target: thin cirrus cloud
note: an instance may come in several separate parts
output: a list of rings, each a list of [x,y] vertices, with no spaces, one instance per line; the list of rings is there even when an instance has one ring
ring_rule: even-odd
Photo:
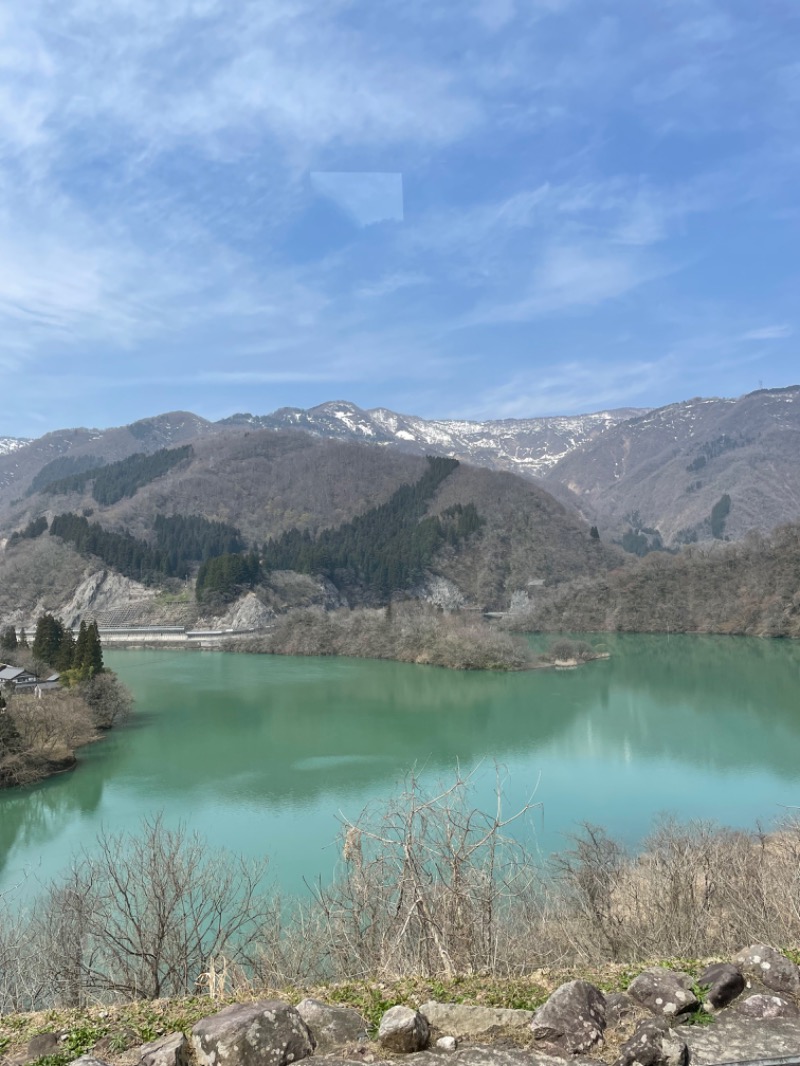
[[[314,189],[339,207],[361,227],[384,221],[402,221],[404,216],[402,173],[364,172],[311,172],[310,179]]]
[[[497,412],[496,417],[523,417],[532,409],[545,414],[558,414],[566,410],[577,411],[597,410],[630,405],[666,376],[673,379],[676,368],[673,358],[669,356],[659,360],[638,360],[607,365],[601,368],[587,361],[566,362],[556,370],[540,374],[528,372],[520,374],[487,394],[481,406],[472,410],[475,417],[488,417],[488,411]]]
[[[777,382],[795,377],[790,349],[794,255],[785,222],[796,210],[796,40],[800,16],[794,9],[696,0],[649,6],[634,0],[446,0],[378,8],[367,0],[130,0],[9,0],[0,14],[0,386],[13,387],[22,372],[37,380],[37,416],[54,427],[63,419],[60,397],[70,395],[70,422],[98,423],[97,396],[117,423],[151,413],[153,404],[183,408],[188,389],[199,408],[247,407],[308,406],[337,394],[369,406],[402,406],[432,416],[496,403],[497,413],[635,402],[646,407],[691,392],[740,394],[762,377]],[[0,433],[26,435],[29,408],[5,408]],[[670,353],[697,351],[701,333],[703,358],[673,374]]]
[[[791,326],[787,324],[774,324],[750,330],[743,334],[743,340],[781,340],[792,336],[793,330]]]

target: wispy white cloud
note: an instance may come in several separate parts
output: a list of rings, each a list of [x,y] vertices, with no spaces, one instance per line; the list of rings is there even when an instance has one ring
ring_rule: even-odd
[[[426,284],[431,280],[429,276],[421,272],[402,271],[385,274],[372,282],[360,286],[356,291],[357,296],[369,299],[384,297],[408,288]]]
[[[628,0],[436,0],[424,5],[378,5],[362,0],[148,0],[14,0],[0,9],[0,369],[34,365],[49,374],[70,362],[76,382],[94,360],[101,378],[119,373],[172,377],[176,391],[190,368],[207,388],[292,388],[335,380],[373,387],[376,402],[392,403],[380,390],[405,376],[422,397],[433,379],[478,389],[499,374],[534,401],[523,366],[533,347],[566,352],[575,396],[555,371],[545,370],[543,402],[578,404],[617,365],[619,388],[653,387],[644,353],[655,330],[678,349],[702,333],[705,367],[721,376],[758,345],[791,336],[789,260],[768,234],[792,216],[800,158],[794,136],[798,75],[788,15],[765,17],[758,5],[682,0],[659,6]],[[310,173],[347,174],[351,191],[327,190],[358,225],[345,226],[315,200]],[[353,187],[350,174],[399,176],[402,170],[406,204],[398,208],[397,188]],[[726,266],[738,256],[765,264],[744,283]],[[762,344],[758,358],[780,359],[789,345]],[[692,311],[707,291],[708,321],[692,321]],[[622,350],[631,351],[632,382],[624,383]],[[596,383],[587,377],[594,357],[604,365]],[[402,217],[403,226],[368,224]]]
[[[472,13],[482,26],[491,32],[495,32],[507,26],[515,17],[517,10],[516,0],[472,0]]]
[[[555,357],[547,367],[516,374],[481,397],[481,405],[464,413],[475,417],[529,417],[540,414],[579,413],[623,406],[647,406],[647,398],[655,387],[663,384],[665,378],[673,378],[677,369],[674,357],[668,356],[660,359],[607,362],[599,363],[586,360],[563,361]]]
[[[634,254],[627,254],[602,247],[556,244],[547,249],[534,270],[524,293],[514,300],[499,298],[481,303],[466,318],[467,325],[520,322],[531,320],[541,316],[583,308],[591,308],[619,298],[666,273],[670,268],[642,260]]]
[[[751,341],[768,340],[778,340],[787,338],[793,335],[793,328],[786,323],[763,326],[762,327],[750,330],[743,334],[742,339]]]
[[[403,221],[404,214],[402,174],[373,172],[312,172],[311,180],[313,188],[342,208],[360,227],[383,221]]]

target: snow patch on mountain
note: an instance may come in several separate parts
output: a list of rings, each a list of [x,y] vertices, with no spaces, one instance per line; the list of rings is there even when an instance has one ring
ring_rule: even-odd
[[[29,439],[6,437],[0,437],[0,455],[8,454],[17,450],[30,442]]]

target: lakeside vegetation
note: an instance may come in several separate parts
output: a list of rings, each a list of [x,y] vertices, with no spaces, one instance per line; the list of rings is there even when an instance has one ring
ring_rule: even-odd
[[[319,656],[340,655],[360,658],[383,659],[468,670],[520,670],[530,668],[535,662],[526,640],[493,630],[482,618],[457,612],[447,614],[436,608],[415,602],[406,602],[386,608],[341,609],[337,611],[309,610],[294,611],[278,618],[273,629],[261,635],[237,642],[236,650],[250,653]]]
[[[798,954],[800,917],[785,901],[797,897],[800,862],[800,823],[784,821],[772,833],[724,829],[701,823],[659,822],[634,856],[597,826],[583,825],[563,851],[545,860],[524,842],[533,804],[506,811],[500,776],[491,812],[474,807],[474,781],[469,775],[426,791],[412,774],[403,791],[342,824],[338,842],[341,860],[331,883],[316,882],[305,898],[279,899],[268,887],[265,861],[248,862],[212,848],[199,836],[167,827],[159,816],[145,821],[137,834],[105,832],[35,899],[0,901],[0,1013],[196,995],[199,987],[248,995],[263,989],[338,983],[345,998],[379,981],[435,982],[495,1003],[505,997],[544,997],[541,981],[554,971],[605,973],[605,989],[625,988],[633,966],[670,957],[695,976],[703,959],[734,953],[748,943],[773,943]]]
[[[5,662],[37,675],[52,673],[54,666],[61,670],[60,687],[47,689],[38,695],[31,691],[15,692],[12,687],[0,690],[0,789],[29,785],[75,766],[77,749],[96,740],[130,713],[133,698],[114,674],[105,670],[96,624],[82,624],[76,641],[72,632],[51,615],[40,616],[32,648],[28,648],[24,639],[19,643],[13,626],[3,630],[1,654]]]
[[[419,602],[404,602],[385,608],[342,609],[337,611],[309,610],[294,611],[280,617],[273,628],[263,634],[238,641],[233,650],[249,653],[312,656],[346,656],[360,658],[383,659],[462,670],[518,671],[560,665],[576,665],[608,656],[585,642],[558,641],[542,653],[536,654],[526,640],[498,630],[475,613],[449,612]]]

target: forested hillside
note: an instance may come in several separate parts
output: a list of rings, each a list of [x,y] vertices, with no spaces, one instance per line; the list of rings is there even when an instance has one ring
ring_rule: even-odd
[[[201,602],[223,602],[275,572],[289,570],[331,581],[353,604],[385,602],[395,594],[429,595],[433,580],[448,603],[502,609],[533,585],[562,582],[578,574],[596,574],[620,563],[620,553],[590,538],[588,528],[535,484],[511,475],[469,468],[451,459],[414,456],[363,445],[324,441],[299,433],[236,431],[181,448],[93,468],[19,502],[8,550],[0,558],[0,601],[4,601],[3,573],[24,541],[33,538],[45,560],[50,542],[77,553],[70,571],[107,568],[152,588],[168,585],[171,595],[179,595],[175,582],[191,581],[188,593],[194,600],[194,582],[202,566],[198,597]],[[45,602],[54,609],[48,590],[30,569],[24,602]],[[257,552],[258,569],[250,562],[208,563],[212,560]],[[98,499],[92,494],[101,477],[112,491]]]
[[[150,453],[182,443],[195,440],[219,431],[215,424],[188,412],[171,412],[122,426],[100,430],[83,428],[58,430],[31,441],[7,454],[0,455],[0,522],[4,523],[13,513],[14,501],[20,501],[29,489],[38,490],[51,481],[120,460],[135,453]]]
[[[189,444],[175,449],[161,449],[152,454],[138,453],[116,462],[99,467],[91,467],[57,480],[48,482],[40,491],[53,495],[83,492],[90,480],[92,482],[91,495],[96,502],[107,506],[125,498],[134,496],[139,489],[162,476],[174,467],[191,456],[193,450]]]
[[[591,580],[581,579],[551,592],[544,590],[531,611],[512,620],[515,628],[570,631],[707,632],[782,637],[800,637],[800,522],[779,528],[770,537],[752,533],[742,543],[709,547],[689,547],[677,555],[652,554],[635,564]]]
[[[323,574],[339,585],[357,585],[383,599],[424,579],[426,569],[431,566],[438,551],[446,544],[456,548],[471,534],[478,531],[483,523],[473,503],[457,503],[440,514],[426,517],[429,505],[438,488],[459,466],[457,459],[429,458],[427,471],[414,483],[402,486],[383,504],[336,528],[324,530],[315,538],[295,528],[264,545],[263,561],[266,568]]]

